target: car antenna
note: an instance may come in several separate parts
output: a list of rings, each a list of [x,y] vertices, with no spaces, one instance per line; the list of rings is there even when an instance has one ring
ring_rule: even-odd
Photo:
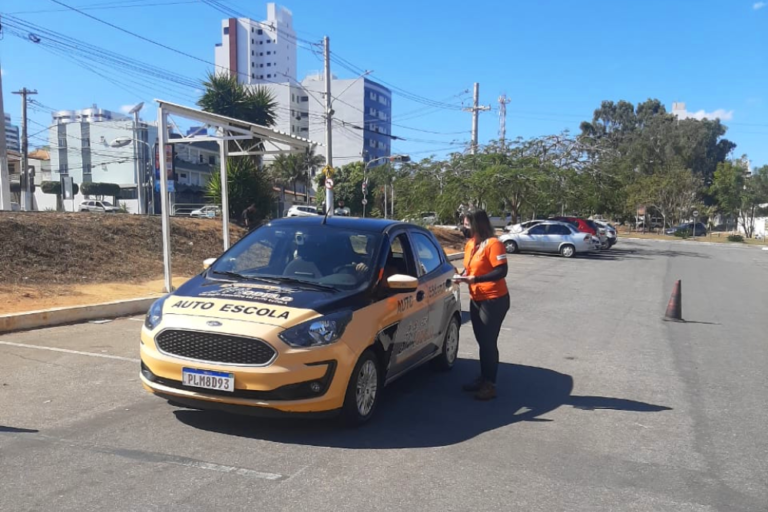
[[[321,225],[326,225],[327,219],[331,210],[329,209],[331,208],[327,208],[322,222]]]

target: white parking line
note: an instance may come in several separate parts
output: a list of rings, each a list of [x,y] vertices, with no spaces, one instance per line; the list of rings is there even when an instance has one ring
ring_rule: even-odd
[[[140,359],[136,358],[131,358],[106,354],[93,353],[67,349],[52,347],[41,346],[25,344],[4,341],[0,341],[0,345],[10,346],[20,348],[33,349],[64,353],[87,356],[126,361],[136,363],[140,362]]]

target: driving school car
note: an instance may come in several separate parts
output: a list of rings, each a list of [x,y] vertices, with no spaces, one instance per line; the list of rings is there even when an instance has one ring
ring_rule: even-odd
[[[265,416],[291,414],[333,415],[341,413],[350,423],[361,423],[372,417],[384,386],[427,361],[439,369],[450,369],[457,358],[461,320],[459,288],[452,280],[455,270],[432,233],[418,226],[391,221],[317,216],[277,220],[254,230],[207,267],[205,271],[151,306],[141,333],[141,381],[146,389],[176,405],[199,409],[216,409]]]

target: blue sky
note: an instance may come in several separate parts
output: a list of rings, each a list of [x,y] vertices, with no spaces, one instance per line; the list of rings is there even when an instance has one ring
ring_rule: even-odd
[[[768,3],[752,0],[540,0],[409,2],[401,0],[370,2],[288,0],[282,4],[293,12],[298,37],[314,41],[328,34],[333,52],[377,77],[419,96],[456,103],[469,102],[473,81],[481,84],[481,103],[495,107],[502,91],[508,95],[507,138],[555,133],[568,129],[577,133],[580,121],[589,119],[602,100],[638,102],[657,97],[670,109],[674,101],[686,102],[689,112],[721,112],[729,129],[727,137],[738,144],[734,157],[746,153],[756,166],[768,164]],[[6,31],[0,41],[5,107],[18,125],[21,100],[10,92],[25,86],[39,91],[36,100],[55,109],[79,109],[95,104],[111,110],[158,97],[191,105],[197,93],[193,89],[173,90],[144,78],[109,72],[125,89],[65,59]],[[76,7],[90,6],[88,13],[212,63],[223,14],[197,0],[61,0]],[[47,0],[1,0],[1,12],[187,77],[202,78],[211,67],[204,63],[167,51],[105,26]],[[393,149],[423,157],[432,152],[443,156],[453,141],[469,140],[470,114],[457,110],[432,109],[403,116],[424,106],[395,94],[393,134],[412,140],[395,142]],[[225,4],[258,20],[266,18],[266,1],[222,0]],[[498,137],[498,115],[488,111],[480,116],[480,143]],[[299,76],[321,69],[322,63],[310,51],[299,49]],[[51,122],[49,114],[36,108],[31,113],[30,135]],[[336,66],[334,73],[346,79],[353,74]],[[142,116],[153,121],[156,113],[151,106]]]

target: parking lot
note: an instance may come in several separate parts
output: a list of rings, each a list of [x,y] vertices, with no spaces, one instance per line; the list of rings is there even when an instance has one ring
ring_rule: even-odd
[[[138,339],[141,317],[0,336],[0,510],[5,511],[395,510],[658,511],[768,511],[768,377],[768,253],[757,249],[689,243],[622,240],[613,250],[595,256],[567,259],[558,256],[510,255],[509,283],[513,302],[500,337],[499,399],[488,403],[475,402],[459,388],[477,373],[477,351],[469,324],[462,329],[459,361],[452,372],[439,375],[424,367],[389,387],[372,423],[353,431],[328,421],[262,420],[175,408],[145,392],[139,382]],[[661,321],[676,279],[682,279],[684,324]]]

